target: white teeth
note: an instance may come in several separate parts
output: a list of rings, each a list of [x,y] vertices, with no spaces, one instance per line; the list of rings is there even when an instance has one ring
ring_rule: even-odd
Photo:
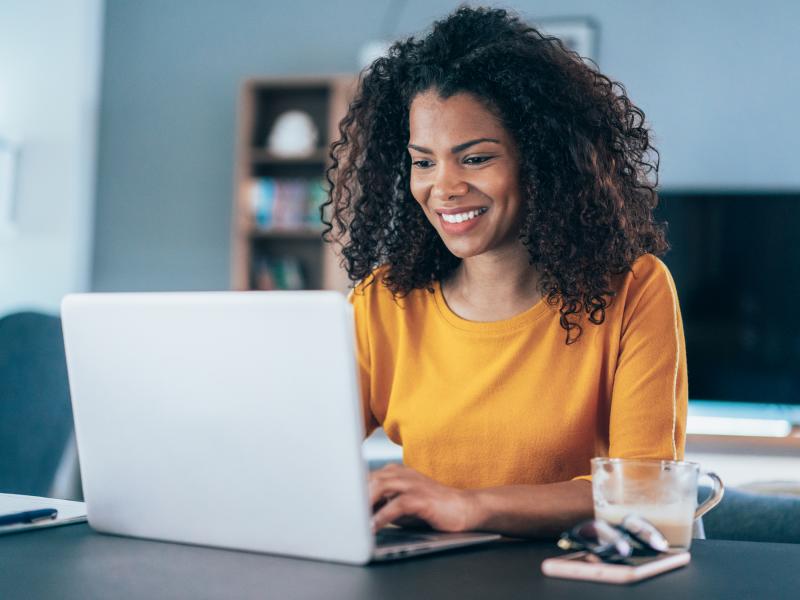
[[[486,212],[487,208],[482,208],[480,209],[452,215],[444,214],[441,215],[443,219],[447,222],[452,223],[460,223],[471,219],[477,216]]]

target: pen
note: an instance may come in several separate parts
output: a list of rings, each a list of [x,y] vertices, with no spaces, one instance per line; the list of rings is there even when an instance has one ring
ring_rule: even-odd
[[[43,521],[56,519],[58,513],[57,509],[49,508],[45,509],[41,509],[21,512],[4,515],[0,515],[0,526],[18,524],[37,523]]]

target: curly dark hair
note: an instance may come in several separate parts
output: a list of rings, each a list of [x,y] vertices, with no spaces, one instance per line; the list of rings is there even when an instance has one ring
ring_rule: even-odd
[[[654,220],[659,153],[652,147],[643,112],[631,103],[623,85],[600,73],[554,37],[548,37],[504,9],[461,7],[435,24],[425,38],[399,41],[360,74],[356,94],[339,126],[340,137],[330,148],[331,163],[325,174],[331,193],[321,209],[325,226],[323,240],[341,244],[342,265],[354,283],[364,279],[379,265],[389,265],[382,280],[396,298],[421,287],[433,292],[432,281],[445,279],[462,261],[448,250],[410,192],[409,111],[412,100],[423,91],[435,90],[443,100],[457,93],[472,93],[496,114],[519,148],[519,171],[523,213],[520,237],[540,275],[540,290],[550,306],[560,304],[560,324],[566,331],[567,345],[580,338],[582,313],[599,326],[614,296],[612,277],[630,270],[634,261],[646,252],[661,256],[669,249],[664,224]]]

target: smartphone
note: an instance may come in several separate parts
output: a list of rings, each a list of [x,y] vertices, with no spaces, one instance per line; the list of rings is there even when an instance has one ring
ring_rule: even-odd
[[[604,563],[594,556],[587,552],[578,552],[562,556],[547,559],[542,562],[542,571],[546,576],[620,584],[624,584],[638,581],[684,566],[690,562],[690,553],[684,551],[653,556],[633,557],[628,560],[633,564],[622,564]]]

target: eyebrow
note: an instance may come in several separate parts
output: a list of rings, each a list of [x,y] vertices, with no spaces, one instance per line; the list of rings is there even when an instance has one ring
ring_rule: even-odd
[[[469,147],[482,142],[491,142],[499,144],[499,140],[492,138],[479,138],[477,139],[471,140],[455,146],[451,147],[451,153],[456,154],[464,150]],[[433,154],[432,150],[427,148],[411,144],[407,147],[422,153],[429,154]]]

